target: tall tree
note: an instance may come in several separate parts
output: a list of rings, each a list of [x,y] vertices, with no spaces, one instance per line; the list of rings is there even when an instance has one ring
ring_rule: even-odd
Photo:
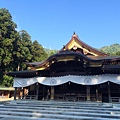
[[[120,56],[120,51],[117,51],[116,54],[118,56]]]
[[[47,54],[44,50],[45,49],[41,46],[43,45],[41,45],[35,40],[32,45],[32,47],[31,52],[33,56],[32,57],[32,61],[36,62],[35,61],[37,62],[42,61],[46,59],[48,55]]]
[[[18,32],[16,31],[17,25],[12,21],[12,17],[8,10],[4,8],[0,9],[0,71],[1,75],[0,77],[1,79],[3,75],[2,73],[6,71],[8,71],[8,68],[10,71],[11,62],[13,61],[12,57],[13,47],[13,43],[16,39],[18,36]]]
[[[30,62],[32,58],[31,49],[32,49],[32,45],[31,36],[24,30],[23,30],[19,32],[20,38],[17,42],[16,46],[17,50],[15,50],[16,56],[15,55],[16,60],[17,70],[21,70],[25,68],[26,67],[24,63],[26,62]]]

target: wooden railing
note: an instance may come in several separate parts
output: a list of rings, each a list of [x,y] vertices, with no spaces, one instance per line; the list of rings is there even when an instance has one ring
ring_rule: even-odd
[[[86,99],[86,95],[84,94],[79,94],[71,93],[68,93],[64,94],[59,94],[55,95],[56,100],[60,100],[71,101],[85,101]]]
[[[65,100],[65,94],[57,94],[59,95],[55,95],[55,98],[58,100]]]
[[[65,94],[65,100],[68,101],[76,101],[77,99],[77,95],[74,93],[69,93]]]
[[[111,97],[111,102],[120,102],[120,97]]]
[[[36,99],[36,95],[25,95],[21,97],[23,98],[21,99]]]
[[[80,101],[86,101],[86,95],[84,94],[78,94],[77,96],[77,100]]]

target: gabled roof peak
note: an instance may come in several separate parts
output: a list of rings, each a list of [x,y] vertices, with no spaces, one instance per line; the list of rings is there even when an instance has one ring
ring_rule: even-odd
[[[74,32],[71,39],[62,49],[62,50],[65,49],[72,50],[76,50],[77,53],[79,51],[77,50],[83,51],[83,54],[87,55],[91,54],[89,55],[98,56],[109,56],[107,54],[103,53],[96,49],[88,45],[81,40],[79,39],[78,35]],[[73,49],[76,48],[78,49]]]
[[[72,38],[75,37],[78,39],[79,39],[78,35],[74,32]]]

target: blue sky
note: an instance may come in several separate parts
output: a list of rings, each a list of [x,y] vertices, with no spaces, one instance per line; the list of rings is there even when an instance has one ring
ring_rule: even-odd
[[[110,45],[114,43],[119,43],[120,45],[120,0],[33,0],[0,0],[0,8],[7,8],[11,14],[13,18],[13,20],[18,26],[18,30],[26,30],[29,34],[31,37],[32,41],[36,40],[43,46],[47,48],[56,49],[60,49],[70,40],[72,36],[74,31],[79,37],[82,41],[86,43],[95,48],[101,48],[101,47]]]

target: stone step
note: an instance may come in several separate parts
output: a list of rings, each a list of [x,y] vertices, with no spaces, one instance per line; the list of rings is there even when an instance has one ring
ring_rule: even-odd
[[[44,108],[51,109],[49,108],[55,109],[59,108],[60,110],[60,108],[69,109],[77,109],[75,110],[79,109],[83,109],[81,110],[86,109],[91,110],[95,109],[93,110],[103,110],[103,111],[107,110],[112,111],[110,110],[115,111],[120,111],[120,109],[118,108],[111,108],[113,107],[108,108],[101,106],[97,107],[99,106],[95,107],[93,107],[83,106],[85,107],[81,106],[83,107],[79,106],[70,105],[68,106],[63,106],[58,104],[56,105],[50,104],[52,105],[45,105],[37,104],[39,105],[35,104],[27,104],[25,105],[21,104],[17,104],[11,105],[13,104],[9,104],[5,106],[3,106],[7,108],[8,107],[13,108],[17,107],[15,108],[22,108],[23,105],[25,109],[26,108],[30,108],[31,106],[31,109],[46,109]]]
[[[16,100],[17,103],[41,103],[41,102],[45,104],[46,102],[46,104],[51,103],[55,102],[54,103],[54,104],[59,103],[70,104],[68,103],[72,104],[70,103],[75,104],[89,104],[90,103],[94,105],[98,104],[102,104],[102,102],[93,102],[89,101],[91,102],[87,102],[73,101],[59,101],[51,100],[47,101],[39,100],[40,101],[36,100]]]
[[[8,115],[4,116],[5,115],[0,115],[0,120],[64,120],[68,120],[68,119],[67,118],[63,119],[64,118],[60,119],[56,118],[57,119],[53,118],[44,118],[32,117],[18,116],[12,116]],[[74,118],[70,119],[69,120],[117,120],[119,119],[112,119],[114,118],[110,119],[106,118],[102,118],[88,117],[80,117],[77,119],[72,119]]]
[[[79,112],[83,112],[90,113],[88,112],[95,113],[107,114],[111,114],[111,111],[106,111],[98,110],[100,111],[93,110],[89,110],[83,109],[85,110],[79,109],[81,110],[77,109],[79,110],[73,109],[63,109],[65,108],[61,109],[46,109],[48,108],[44,109],[34,109],[36,110],[29,108],[30,109],[26,108],[28,109],[24,108],[15,108],[17,109],[13,108],[7,108],[7,111],[16,111],[20,112],[18,111],[23,112],[21,111],[26,112],[38,112],[36,113],[41,112],[47,112],[48,113],[52,111],[55,112],[53,113],[57,112],[61,113],[61,111],[64,112],[68,111],[69,112],[75,112],[73,113],[77,112],[75,113]],[[6,108],[0,108],[0,111],[6,111]],[[113,112],[112,110],[112,114],[120,114],[120,112]]]
[[[95,107],[89,106],[78,106],[70,105],[66,106],[62,105],[36,105],[32,104],[26,105],[18,104],[20,105],[14,105],[14,107],[28,106],[31,107],[44,107],[51,108],[49,107],[60,108],[72,108],[77,109],[81,108],[92,109],[90,108],[94,109],[92,108],[96,109],[98,108],[101,109],[105,109],[106,107],[99,106]],[[12,105],[8,105],[6,106],[10,106]]]
[[[84,111],[80,112],[81,111],[77,112],[75,112],[71,111],[70,113],[69,109],[65,111],[63,111],[65,110],[61,111],[58,109],[54,111],[52,110],[53,111],[49,110],[32,110],[30,107],[28,111],[27,109],[25,110],[24,106],[22,106],[24,110],[22,110],[14,108],[14,111],[13,109],[9,109],[9,108],[6,110],[1,108],[0,110],[0,114],[9,115],[16,115],[20,116],[22,115],[31,117],[31,115],[34,116],[37,114],[37,116],[38,114],[40,118],[41,116],[39,115],[42,115],[42,117],[47,117],[45,116],[48,115],[52,115],[49,117],[53,117],[51,116],[55,117],[54,114],[60,117],[62,116],[66,116],[67,117],[72,115],[73,116],[78,116],[76,117],[80,116],[84,116],[87,117],[85,116],[94,117],[98,117],[102,118],[100,117],[104,118],[102,117],[107,118],[114,118],[118,119],[119,118],[120,120],[120,114],[118,113],[111,112],[112,114],[104,112],[105,113],[88,112]],[[36,113],[34,114],[32,113]]]
[[[14,116],[16,115],[12,116],[11,115],[7,115],[3,116],[5,115],[0,115],[0,120],[63,120],[61,119],[48,118],[42,118],[32,117],[18,116]]]
[[[114,107],[110,104],[99,104],[95,105],[95,103],[91,103],[94,104],[93,106],[88,103],[84,103],[84,106],[80,105],[83,103],[77,102],[65,102],[47,101],[14,101],[10,104],[4,104],[0,105],[0,117],[2,117],[2,115],[7,116],[12,119],[12,118],[16,118],[18,120],[20,117],[24,119],[29,119],[35,118],[33,119],[38,119],[42,120],[44,117],[46,120],[50,119],[55,120],[92,120],[116,120],[120,119],[120,109],[118,108],[112,108]]]
[[[47,105],[45,104],[49,105],[53,104],[54,106],[55,104],[58,105],[56,104],[63,105],[74,105],[85,106],[83,105],[87,106],[85,105],[90,106],[102,106],[103,105],[112,106],[112,103],[108,103],[94,102],[69,102],[63,101],[65,102],[53,101],[43,101],[31,100],[25,101],[27,100],[18,100],[14,101],[15,100],[11,101],[11,103],[22,104],[38,104],[36,105],[40,104]]]
[[[50,114],[46,113],[47,114],[43,113],[36,113],[30,112],[32,113],[24,112],[20,112],[6,111],[0,111],[0,115],[2,115],[7,116],[5,115],[14,116],[19,116],[32,117],[43,118],[47,118],[62,119],[66,119],[79,120],[79,119],[84,117],[85,119],[85,117],[88,118],[86,117],[93,118],[103,118],[116,119],[120,119],[120,115],[112,115],[108,114],[102,115],[104,114],[100,114],[88,113],[90,114],[86,113],[79,113],[79,115],[73,114],[75,113],[72,114],[68,112],[60,113],[62,114],[52,113],[54,114],[48,113]]]
[[[11,104],[24,105],[24,104],[27,105],[35,105],[33,106],[38,105],[36,106],[41,105],[39,106],[43,105],[41,106],[49,106],[54,105],[58,106],[56,105],[63,106],[79,106],[83,107],[81,106],[86,107],[84,106],[91,107],[96,107],[100,106],[98,107],[102,106],[103,108],[103,104],[101,103],[94,103],[88,102],[90,103],[75,102],[67,102],[69,103],[65,102],[59,102],[51,101],[53,102],[47,101],[38,101],[40,102],[36,101],[11,101],[10,105]],[[112,104],[108,104],[110,105],[106,104],[108,105],[104,107],[112,107]]]
[[[90,106],[102,106],[102,103],[100,102],[101,103],[97,102],[92,103],[94,102],[65,102],[51,101],[38,101],[34,100],[30,101],[26,101],[22,100],[23,101],[16,101],[16,104],[37,104],[37,105],[42,103],[43,105],[47,105],[45,104],[49,105],[53,104],[56,105],[54,104],[58,105],[56,104],[63,105],[67,105],[67,106],[72,104],[74,105],[85,106],[83,105],[87,106],[85,105]]]
[[[99,110],[89,109],[80,109],[82,108],[78,109],[73,109],[59,108],[61,109],[57,108],[49,108],[43,107],[45,108],[40,108],[26,107],[27,106],[23,107],[22,106],[20,107],[16,107],[15,109],[15,106],[10,107],[6,106],[1,106],[0,111],[6,111],[6,107],[7,109],[7,111],[19,111],[30,112],[34,111],[32,112],[48,112],[49,113],[51,111],[55,112],[53,111],[57,112],[55,111],[60,112],[62,111],[63,112],[69,111],[67,112],[75,112],[73,113],[77,112],[75,113],[79,112],[94,113],[109,114],[120,114],[120,111],[105,110],[101,110],[97,109]]]

